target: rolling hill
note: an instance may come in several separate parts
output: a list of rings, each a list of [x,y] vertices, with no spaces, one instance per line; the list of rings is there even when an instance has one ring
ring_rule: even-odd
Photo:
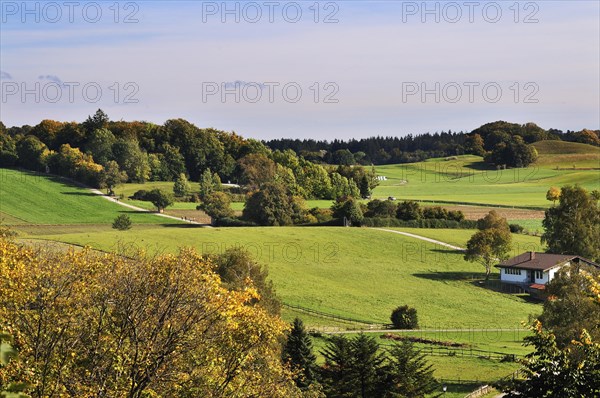
[[[0,221],[6,225],[47,224],[53,225],[74,224],[110,224],[120,214],[128,214],[134,223],[145,223],[152,224],[173,223],[178,221],[160,218],[148,213],[142,213],[131,210],[110,202],[92,193],[88,189],[76,186],[61,178],[24,171],[8,169],[0,169]]]
[[[468,155],[432,159],[417,163],[376,166],[377,173],[387,178],[374,190],[373,197],[384,198],[391,196],[401,199],[453,202],[461,204],[497,205],[521,208],[545,208],[551,204],[545,199],[545,192],[552,186],[559,187],[568,184],[579,184],[589,190],[600,189],[600,148],[584,144],[556,141],[544,141],[533,144],[539,152],[539,160],[527,168],[499,170],[491,169],[478,156]]]

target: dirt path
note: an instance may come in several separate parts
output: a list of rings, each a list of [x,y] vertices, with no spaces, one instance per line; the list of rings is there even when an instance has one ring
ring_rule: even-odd
[[[422,240],[439,245],[445,247],[455,250],[462,251],[466,250],[465,249],[457,246],[454,246],[450,244],[429,238],[418,235],[413,234],[411,233],[392,230],[381,228],[373,228],[373,229],[391,233],[394,233],[406,236],[413,238]]]
[[[206,227],[210,227],[210,225],[188,220],[173,216],[165,214],[159,213],[155,213],[149,210],[128,204],[106,195],[98,189],[90,189],[91,192],[104,198],[105,199],[117,204],[128,208],[136,211],[149,213],[158,216],[171,219],[189,223],[190,224],[200,225]]]

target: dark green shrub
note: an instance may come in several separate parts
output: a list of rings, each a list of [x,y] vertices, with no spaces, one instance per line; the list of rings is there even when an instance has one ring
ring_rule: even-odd
[[[316,218],[317,222],[317,223],[321,223],[331,221],[333,218],[332,211],[329,209],[323,209],[316,207],[315,207],[311,209],[310,208],[309,213]]]
[[[510,231],[513,233],[523,233],[524,229],[524,227],[518,224],[509,224]]]
[[[120,230],[122,231],[130,229],[132,225],[132,222],[128,215],[124,214],[120,214],[114,221],[112,225],[113,230],[114,229]]]
[[[257,224],[253,222],[238,219],[238,218],[229,217],[226,217],[216,220],[216,225],[214,226],[223,227],[238,227],[257,226]]]
[[[130,199],[144,201],[149,201],[148,196],[149,192],[146,190],[137,190],[131,197],[130,195]]]
[[[417,310],[406,305],[395,308],[397,309],[393,310],[390,318],[393,326],[396,329],[418,329],[418,323]]]
[[[476,228],[476,221],[472,220],[464,220],[460,221],[450,220],[423,219],[406,221],[393,218],[369,218],[365,217],[361,222],[361,226],[366,227],[397,227],[420,228],[437,228],[460,229],[472,229]]]

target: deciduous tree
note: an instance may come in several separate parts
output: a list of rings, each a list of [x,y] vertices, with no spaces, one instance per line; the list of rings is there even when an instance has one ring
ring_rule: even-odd
[[[546,198],[548,201],[552,201],[554,205],[559,198],[560,198],[561,192],[559,188],[555,187],[551,187],[547,192],[546,194]]]
[[[22,360],[27,364],[32,383],[28,393],[34,397],[63,396],[92,397],[212,397],[217,398],[251,396],[277,398],[299,397],[300,393],[292,378],[291,372],[282,365],[280,343],[287,327],[283,322],[252,302],[259,297],[252,285],[232,291],[225,288],[207,260],[191,250],[183,250],[178,254],[152,257],[100,254],[88,250],[39,253],[0,238],[0,326],[12,325]],[[2,376],[13,377],[19,370],[8,367]]]
[[[594,342],[585,331],[574,341],[572,346],[566,349],[559,348],[554,335],[550,332],[544,331],[540,322],[536,321],[531,328],[533,335],[525,338],[526,344],[534,347],[535,351],[527,355],[523,363],[524,378],[516,381],[506,391],[506,398],[537,397],[569,398],[576,397],[594,397],[600,395],[600,348],[600,344]]]
[[[467,248],[465,252],[464,259],[468,261],[478,262],[484,265],[486,273],[486,280],[488,280],[490,275],[492,266],[502,260],[507,259],[511,248],[512,237],[509,226],[505,218],[500,217],[495,211],[490,211],[485,217],[477,222],[479,230],[471,237],[467,243]]]
[[[541,239],[548,247],[548,253],[575,254],[594,260],[600,260],[600,208],[597,201],[589,194],[587,190],[579,186],[564,186],[561,190],[559,204],[545,211],[545,217],[543,221],[544,232]]]
[[[107,188],[109,196],[114,194],[114,188],[120,184],[124,183],[128,180],[127,174],[119,169],[119,166],[116,161],[107,161],[102,174],[102,184]]]
[[[307,212],[303,207],[303,199],[292,195],[288,188],[281,184],[267,183],[262,185],[260,190],[256,191],[250,195],[246,201],[243,213],[244,218],[262,225],[276,226],[281,225],[290,225],[294,223],[294,220],[302,220]]]
[[[234,212],[231,208],[231,201],[229,196],[226,192],[218,191],[217,192],[213,192],[205,196],[201,204],[197,206],[197,209],[202,210],[208,215],[214,219],[218,219],[228,217],[233,217]]]
[[[600,305],[594,297],[598,297],[593,288],[600,281],[600,277],[589,272],[598,273],[593,270],[580,269],[580,266],[573,266],[568,269],[561,270],[546,287],[546,291],[549,298],[544,302],[543,311],[539,318],[544,327],[552,331],[555,336],[557,344],[560,348],[565,348],[573,341],[580,337],[583,330],[587,331],[594,340],[600,339]]]
[[[172,194],[163,191],[159,189],[154,189],[147,193],[146,198],[150,201],[157,207],[157,211],[163,212],[166,207],[170,206],[174,203],[174,199]]]

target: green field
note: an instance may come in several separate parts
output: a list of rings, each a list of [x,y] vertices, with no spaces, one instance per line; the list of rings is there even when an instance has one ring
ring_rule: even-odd
[[[499,205],[518,207],[547,207],[551,204],[545,198],[545,194],[549,187],[555,186],[559,187],[568,184],[578,184],[590,190],[600,189],[600,170],[580,170],[584,168],[600,168],[600,148],[582,144],[553,141],[534,143],[540,154],[538,162],[526,168],[501,170],[489,170],[480,157],[469,155],[459,156],[446,159],[430,159],[423,162],[407,164],[376,166],[377,174],[388,178],[374,190],[373,197],[382,198],[393,196],[399,199],[422,200]]]
[[[524,334],[521,323],[542,310],[540,304],[530,302],[525,297],[499,293],[486,288],[478,282],[483,278],[483,266],[463,261],[461,253],[430,243],[390,232],[363,228],[319,227],[205,228],[187,224],[169,224],[169,220],[150,214],[131,212],[134,228],[124,232],[113,230],[110,224],[117,214],[128,210],[57,178],[10,170],[1,170],[0,209],[5,224],[10,224],[23,242],[43,248],[65,250],[68,244],[106,250],[116,250],[127,253],[142,249],[151,254],[177,251],[182,246],[194,247],[203,254],[220,253],[231,247],[244,247],[261,263],[267,265],[278,294],[284,303],[298,308],[283,307],[282,318],[289,320],[296,316],[303,318],[309,327],[327,332],[388,323],[391,310],[397,306],[406,304],[417,307],[421,329],[461,329],[461,332],[429,332],[429,338],[466,343],[475,350],[521,355],[529,351],[519,343]],[[511,373],[519,366],[515,363],[473,356],[428,355],[428,359],[436,368],[435,375],[449,386],[447,397],[462,397],[478,386],[463,380],[477,380],[482,383],[494,381]],[[422,229],[398,229],[464,247],[473,230]],[[539,249],[539,238],[525,235],[513,235],[516,248]],[[510,329],[504,331],[473,332],[477,329]],[[141,188],[127,184],[123,188],[136,190]],[[354,322],[340,320],[336,317],[354,318]],[[316,315],[305,310],[319,311],[326,315]],[[145,189],[162,183],[144,184]],[[315,339],[317,348],[323,343]],[[182,203],[174,207],[193,205]]]
[[[75,186],[62,178],[48,176],[22,171],[6,169],[0,169],[0,218],[4,224],[109,224],[120,214],[128,214],[134,223],[171,224],[178,221],[130,210],[102,198],[92,193],[87,189]]]
[[[412,228],[386,228],[392,230],[396,230],[410,233],[441,241],[459,247],[466,247],[467,242],[476,231],[477,230],[459,229],[434,229]],[[513,252],[519,254],[525,251],[544,251],[545,246],[541,245],[540,238],[535,236],[519,234],[512,234],[512,240]],[[424,242],[424,243],[429,245],[429,243]]]
[[[479,286],[472,279],[482,278],[483,266],[463,261],[461,254],[430,243],[388,232],[368,229],[323,227],[251,228],[200,228],[186,224],[165,224],[168,220],[148,214],[133,213],[134,229],[124,232],[111,229],[110,224],[116,215],[123,210],[119,206],[55,178],[4,170],[0,201],[3,213],[25,222],[14,227],[24,238],[58,241],[105,250],[138,247],[151,253],[176,251],[180,246],[190,246],[205,254],[222,252],[230,247],[241,246],[251,252],[258,261],[268,266],[278,292],[285,303],[340,316],[377,323],[387,323],[390,311],[398,305],[408,304],[418,308],[423,327],[516,327],[532,313],[539,311],[539,306],[526,302],[522,298],[498,293]],[[463,246],[473,231],[461,230],[419,230],[410,232]],[[538,238],[515,234],[515,241],[524,247],[539,244]]]
[[[55,240],[109,250],[122,246],[135,247],[151,252],[171,252],[183,245],[195,247],[200,253],[219,253],[231,247],[245,247],[260,262],[267,265],[279,295],[285,303],[346,317],[378,323],[387,323],[390,312],[397,305],[408,304],[418,309],[424,327],[516,327],[531,314],[539,312],[540,306],[529,303],[518,297],[497,293],[476,285],[471,278],[482,278],[483,266],[463,261],[461,253],[444,250],[438,246],[392,233],[368,229],[323,227],[319,228],[298,227],[278,228],[200,228],[187,225],[138,228],[124,233],[108,229],[73,233],[28,233],[26,237]]]

